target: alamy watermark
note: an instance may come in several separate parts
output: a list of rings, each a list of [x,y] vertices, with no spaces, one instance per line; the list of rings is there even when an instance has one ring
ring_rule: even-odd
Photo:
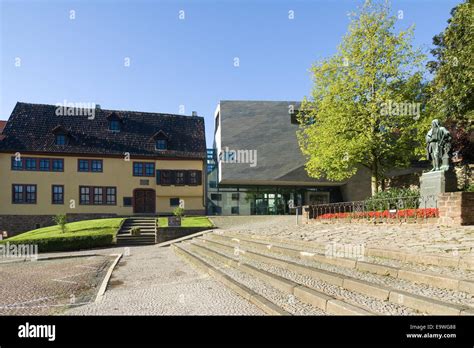
[[[419,120],[420,116],[421,103],[413,102],[395,102],[391,100],[387,100],[389,101],[381,103],[381,108],[380,112],[382,116],[412,116],[414,120]]]
[[[331,243],[326,245],[325,252],[325,256],[332,258],[349,258],[356,259],[360,261],[364,260],[364,256],[365,248],[363,244],[359,244],[355,245],[353,244],[349,244]]]
[[[230,149],[227,147],[225,147],[224,151],[220,154],[219,159],[222,163],[238,163],[249,164],[250,167],[256,167],[257,163],[257,150],[242,149],[236,150]]]
[[[15,258],[30,259],[35,262],[38,258],[38,244],[14,244],[9,242],[3,243],[5,244],[0,244],[0,258]]]
[[[56,116],[87,116],[88,119],[91,120],[95,119],[96,104],[88,102],[68,102],[67,100],[63,100],[63,103],[55,103],[56,109]]]

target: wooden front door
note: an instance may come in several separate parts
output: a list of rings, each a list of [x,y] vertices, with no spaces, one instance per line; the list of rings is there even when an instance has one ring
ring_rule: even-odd
[[[133,205],[134,209],[134,213],[155,213],[155,204],[156,200],[155,195],[155,191],[151,189],[135,189],[134,192],[134,203]]]

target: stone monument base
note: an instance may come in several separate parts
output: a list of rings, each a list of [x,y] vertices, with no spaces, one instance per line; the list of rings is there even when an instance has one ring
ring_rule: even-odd
[[[437,199],[440,193],[451,192],[457,191],[457,181],[455,173],[451,170],[446,171],[434,171],[421,174],[420,183],[420,195],[421,201],[420,208],[433,208],[437,207]]]

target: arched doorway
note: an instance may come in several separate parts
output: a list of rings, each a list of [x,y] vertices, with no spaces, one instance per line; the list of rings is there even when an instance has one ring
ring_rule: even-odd
[[[135,189],[133,193],[133,209],[134,213],[155,213],[156,203],[156,197],[155,190],[151,189]]]

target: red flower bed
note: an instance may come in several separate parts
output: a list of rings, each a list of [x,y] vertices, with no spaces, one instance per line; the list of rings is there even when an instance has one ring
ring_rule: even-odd
[[[328,213],[315,217],[318,219],[333,219],[356,218],[416,218],[431,218],[438,217],[438,208],[421,208],[419,209],[409,209],[399,210],[393,213],[388,210],[382,211],[357,212],[353,213]]]

